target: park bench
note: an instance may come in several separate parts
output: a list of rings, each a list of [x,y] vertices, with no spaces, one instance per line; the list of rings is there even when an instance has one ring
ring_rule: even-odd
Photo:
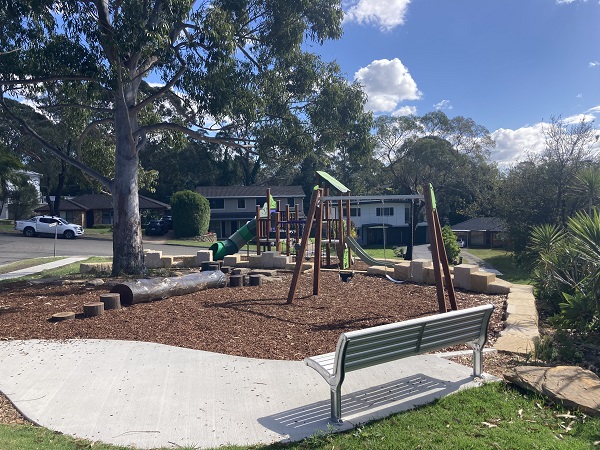
[[[318,372],[329,383],[331,396],[331,421],[337,424],[341,423],[341,389],[346,373],[352,371],[407,357],[425,353],[460,344],[469,344],[473,349],[473,376],[481,376],[483,368],[482,359],[483,347],[487,339],[488,322],[494,308],[491,304],[461,310],[348,332],[340,335],[335,352],[305,358],[304,362]]]

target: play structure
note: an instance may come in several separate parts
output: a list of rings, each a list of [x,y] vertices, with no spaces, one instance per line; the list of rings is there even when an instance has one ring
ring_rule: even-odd
[[[291,304],[295,296],[298,282],[314,231],[313,256],[313,294],[318,296],[321,268],[332,268],[333,254],[338,258],[334,265],[339,271],[340,279],[345,281],[352,277],[353,253],[369,266],[380,266],[392,269],[398,262],[385,260],[386,230],[394,227],[389,224],[394,209],[388,205],[396,203],[409,204],[412,224],[413,202],[425,200],[431,249],[433,259],[440,312],[446,312],[444,281],[447,287],[451,309],[456,309],[453,286],[442,238],[432,185],[423,186],[424,195],[395,195],[353,196],[348,188],[326,172],[317,171],[316,176],[317,183],[313,190],[308,213],[302,218],[297,204],[293,212],[288,204],[284,210],[280,201],[275,201],[268,188],[265,205],[256,207],[256,216],[227,239],[210,246],[215,262],[240,252],[243,247],[254,241],[257,256],[264,250],[275,250],[288,256],[295,252],[296,263],[287,301]],[[352,205],[356,211],[361,202],[382,205],[376,209],[380,224],[368,228],[382,231],[384,249],[384,260],[375,259],[366,252],[353,235]],[[406,207],[404,219],[406,228],[408,211]],[[286,248],[282,252],[283,242]]]

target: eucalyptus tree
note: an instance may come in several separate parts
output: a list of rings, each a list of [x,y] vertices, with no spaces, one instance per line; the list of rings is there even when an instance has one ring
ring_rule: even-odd
[[[197,140],[244,150],[250,149],[264,159],[293,154],[303,156],[314,150],[315,145],[332,146],[346,137],[346,129],[353,126],[357,115],[338,117],[334,129],[343,132],[343,136],[327,134],[328,126],[321,118],[345,98],[361,90],[344,82],[335,64],[325,64],[315,55],[304,51],[302,45],[307,40],[321,44],[326,40],[340,38],[342,13],[340,0],[310,0],[299,2],[284,0],[219,0],[196,2],[185,0],[107,0],[73,1],[32,0],[19,2],[0,0],[0,80],[2,99],[9,95],[23,97],[53,110],[73,110],[85,116],[86,123],[77,140],[77,153],[89,145],[91,133],[98,130],[111,136],[114,147],[113,174],[108,175],[58,150],[16,113],[11,115],[14,121],[33,136],[45,147],[98,181],[112,194],[114,211],[113,271],[136,274],[144,271],[138,199],[138,172],[140,153],[148,149],[148,142],[165,132],[183,133]],[[145,114],[147,110],[159,111],[159,115]],[[11,113],[5,102],[2,106]]]

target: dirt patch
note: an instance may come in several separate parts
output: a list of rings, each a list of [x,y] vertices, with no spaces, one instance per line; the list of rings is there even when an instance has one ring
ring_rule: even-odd
[[[108,293],[112,285],[93,286],[86,284],[34,284],[23,282],[0,286],[0,339],[67,339],[84,338],[144,341],[247,357],[286,360],[301,360],[307,356],[334,351],[339,333],[438,313],[435,287],[408,283],[396,284],[382,277],[356,274],[349,283],[340,282],[337,272],[323,272],[320,295],[312,296],[312,275],[301,276],[296,300],[290,305],[286,303],[291,277],[289,273],[281,274],[281,281],[269,282],[257,287],[226,288],[214,289],[108,311],[101,317],[83,318],[83,304],[99,300],[99,294]],[[457,290],[456,295],[459,309],[491,303],[496,306],[490,322],[488,345],[492,347],[503,326],[502,317],[506,296],[477,294]],[[494,357],[486,355],[484,359],[484,371],[499,375],[508,361],[507,357]],[[50,321],[52,314],[71,310],[77,314],[76,319],[59,322]]]

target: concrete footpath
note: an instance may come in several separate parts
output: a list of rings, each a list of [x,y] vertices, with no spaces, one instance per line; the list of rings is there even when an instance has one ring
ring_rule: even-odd
[[[43,271],[60,267],[76,262],[88,259],[88,257],[80,256],[82,257],[69,257],[55,261],[23,269],[18,270],[4,274],[0,274],[0,280],[12,279],[39,273]]]
[[[252,445],[302,439],[320,432],[348,430],[361,423],[428,403],[435,399],[482,383],[471,377],[472,369],[434,355],[417,356],[349,373],[343,387],[342,410],[344,424],[332,427],[329,423],[330,405],[328,385],[316,372],[299,361],[281,361],[252,359],[142,342],[97,340],[43,341],[0,341],[0,389],[28,419],[49,429],[90,440],[145,448],[190,446],[194,448],[211,448],[226,445]]]

